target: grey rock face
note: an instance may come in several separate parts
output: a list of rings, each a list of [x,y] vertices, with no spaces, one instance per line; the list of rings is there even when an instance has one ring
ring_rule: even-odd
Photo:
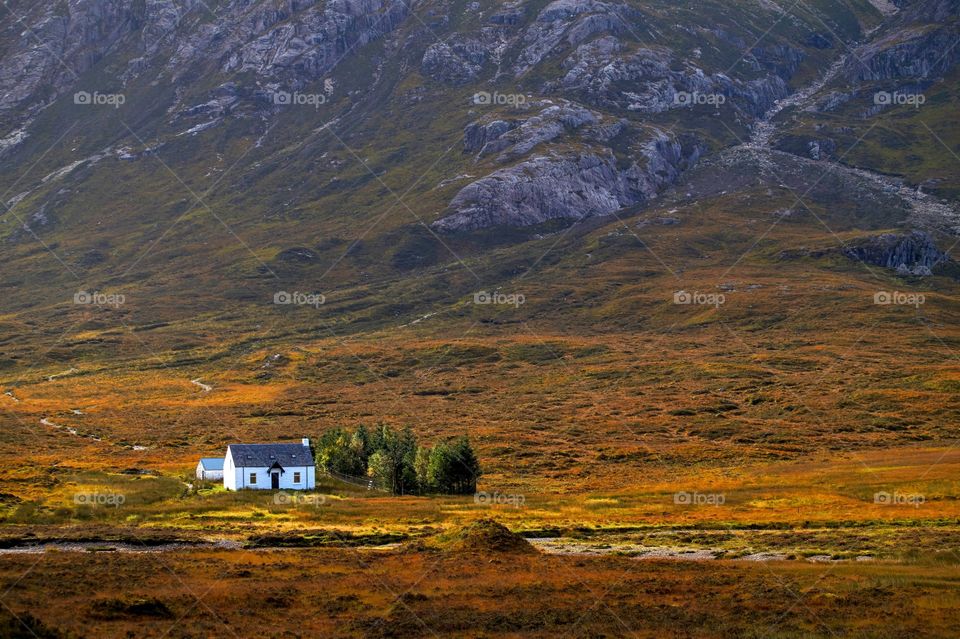
[[[496,120],[485,125],[475,122],[465,128],[465,151],[478,151],[479,157],[499,153],[497,161],[502,163],[516,159],[528,153],[538,145],[555,140],[566,133],[571,133],[586,125],[597,124],[601,119],[600,115],[573,103],[553,104],[546,102],[547,106],[534,115],[523,119],[515,119],[510,121]]]
[[[259,75],[273,77],[288,72],[303,80],[316,80],[332,69],[349,50],[379,38],[396,28],[409,13],[408,6],[400,0],[333,0],[322,5],[313,1],[291,3],[295,11],[275,10],[272,3],[258,3],[257,10],[241,12],[236,6],[234,15],[220,21],[213,30],[199,30],[198,35],[179,49],[175,59],[194,60],[198,52],[223,60],[222,71],[253,71]]]
[[[617,170],[612,154],[597,155],[586,154],[575,156],[536,157],[515,166],[498,171],[467,186],[456,195],[450,206],[455,213],[434,223],[434,228],[444,231],[462,231],[498,226],[527,226],[558,218],[577,219],[598,214],[607,214],[620,208],[636,198],[638,194],[628,193],[629,185]]]
[[[55,96],[75,82],[76,78],[99,60],[125,35],[133,31],[136,25],[134,13],[121,0],[105,0],[98,2],[87,0],[66,4],[66,11],[60,12],[50,3],[38,3],[30,14],[22,17],[24,24],[15,23],[21,31],[20,40],[15,52],[0,59],[0,113],[19,108],[32,101],[35,108],[42,92],[50,92]]]
[[[200,0],[146,0],[141,4],[118,0],[77,0],[64,4],[62,11],[51,3],[37,3],[16,27],[22,30],[21,41],[12,53],[0,56],[0,117],[17,110],[17,122],[25,121],[48,101],[69,90],[94,89],[77,85],[78,78],[111,51],[127,46],[141,54],[129,60],[119,79],[124,83],[149,70],[176,80],[199,67],[208,68],[212,61],[224,73],[250,71],[263,78],[287,81],[293,89],[324,76],[349,52],[394,30],[410,12],[403,0],[291,0],[282,4],[266,0],[235,0],[212,8]]]
[[[144,4],[144,13],[140,37],[141,45],[145,56],[150,56],[155,54],[161,46],[177,36],[177,28],[186,16],[197,9],[206,10],[199,0],[147,0]]]
[[[868,81],[907,78],[924,78],[942,76],[960,61],[960,53],[955,46],[960,30],[953,28],[944,28],[933,31],[898,31],[877,43],[861,48],[858,52],[861,61],[855,60],[850,62],[847,75],[855,81]]]
[[[960,0],[925,0],[908,4],[897,16],[893,17],[881,36],[858,48],[855,55],[848,63],[845,70],[846,77],[853,82],[910,78],[917,81],[944,75],[960,61],[960,53],[956,46],[960,31],[956,18],[960,13]]]
[[[949,257],[938,249],[932,238],[924,231],[914,231],[908,234],[885,234],[877,236],[864,243],[843,249],[843,254],[850,258],[874,265],[896,270],[899,274],[916,275],[930,275],[932,267],[947,261]]]
[[[453,85],[460,85],[471,81],[476,78],[487,58],[487,49],[478,41],[457,36],[445,42],[437,42],[430,46],[424,54],[421,65],[422,72],[433,79]]]
[[[599,33],[606,32],[615,34],[626,30],[631,21],[640,22],[640,14],[626,5],[609,3],[596,0],[555,0],[541,10],[534,22],[525,31],[522,38],[524,46],[514,66],[514,72],[517,78],[539,63],[562,43],[574,46],[580,45]]]
[[[797,70],[805,57],[802,51],[786,45],[769,45],[765,46],[752,48],[750,57],[745,58],[756,70],[766,70],[776,74],[785,80],[789,79]]]
[[[512,26],[520,24],[525,15],[526,7],[521,4],[521,2],[514,0],[514,1],[501,5],[498,11],[489,17],[489,22],[493,24],[505,26]]]
[[[515,226],[528,226],[556,219],[577,220],[596,215],[606,215],[624,207],[649,200],[666,184],[675,181],[680,172],[696,161],[701,151],[698,145],[692,143],[685,146],[658,131],[644,144],[640,160],[622,169],[611,149],[603,149],[586,152],[561,152],[531,158],[513,166],[499,170],[464,187],[450,202],[451,213],[432,224],[435,229],[448,232],[480,229],[502,225]]]
[[[760,117],[779,99],[787,95],[789,90],[781,75],[789,77],[796,61],[792,62],[790,68],[764,78],[745,82],[734,80],[723,74],[706,75],[701,69],[689,64],[684,71],[673,70],[671,54],[643,47],[629,54],[620,54],[625,47],[616,37],[608,36],[578,47],[563,63],[567,73],[559,83],[563,91],[583,95],[585,100],[598,107],[620,108],[643,113],[658,113],[673,109],[688,108],[702,99],[709,103],[722,103],[729,102],[752,117]]]
[[[519,125],[519,122],[515,120],[509,122],[502,120],[495,120],[489,123],[485,124],[476,121],[467,125],[464,130],[464,150],[468,152],[474,152],[479,151],[484,148],[487,144],[496,140],[505,133]]]
[[[31,30],[0,56],[0,115],[38,111],[104,57],[118,51],[117,79],[139,86],[153,80],[177,97],[165,114],[179,135],[196,134],[236,118],[256,116],[269,126],[271,91],[294,91],[323,78],[349,53],[390,33],[410,18],[401,38],[390,38],[388,51],[404,51],[397,64],[403,74],[416,67],[431,80],[409,90],[409,101],[443,99],[441,83],[455,87],[491,78],[488,88],[552,98],[532,98],[520,109],[508,109],[497,103],[464,130],[464,149],[488,175],[464,187],[451,201],[449,214],[435,225],[447,231],[502,225],[530,225],[553,219],[579,219],[647,201],[695,162],[704,148],[693,139],[671,137],[646,127],[641,116],[691,107],[688,96],[698,94],[721,98],[740,123],[750,126],[790,92],[786,83],[803,60],[802,50],[785,44],[790,38],[777,36],[752,47],[733,77],[715,71],[732,51],[738,54],[751,47],[750,29],[731,24],[669,25],[658,10],[642,7],[646,14],[619,0],[510,0],[493,7],[470,2],[465,20],[459,20],[449,2],[432,3],[421,12],[428,28],[413,20],[407,0],[141,0],[71,0],[65,3],[37,2],[26,17]],[[920,42],[940,32],[929,29],[878,44],[870,60],[870,78],[921,72],[940,64],[929,55],[931,47],[947,49],[940,41]],[[0,131],[0,150],[19,144],[31,131],[20,123]],[[922,16],[952,16],[958,0],[928,0]],[[668,35],[682,32],[701,37],[692,51],[681,51]],[[802,151],[817,158],[830,155],[829,140],[816,139]],[[432,27],[442,28],[443,43],[421,37]],[[812,34],[809,47],[830,46],[824,35]],[[350,98],[366,95],[369,86],[352,88]],[[123,151],[117,156],[134,162],[140,152]],[[510,76],[524,79],[514,87],[504,87]],[[757,11],[777,13],[763,1]]]
[[[226,83],[211,92],[211,99],[207,102],[184,109],[178,112],[176,117],[185,118],[189,118],[201,116],[206,117],[221,117],[229,112],[232,107],[239,101],[240,97],[237,85],[234,83]]]

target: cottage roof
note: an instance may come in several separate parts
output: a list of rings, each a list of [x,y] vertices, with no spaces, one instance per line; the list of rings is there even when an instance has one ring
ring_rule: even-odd
[[[270,467],[277,462],[281,467],[302,466],[311,466],[315,464],[309,447],[299,443],[278,443],[274,444],[232,444],[227,447],[236,467]]]

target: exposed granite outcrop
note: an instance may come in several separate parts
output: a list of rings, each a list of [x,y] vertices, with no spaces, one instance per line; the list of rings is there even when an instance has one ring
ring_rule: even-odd
[[[853,81],[870,81],[896,79],[911,79],[936,77],[944,74],[960,61],[960,51],[955,45],[960,34],[960,30],[954,27],[932,30],[920,29],[895,32],[877,42],[860,48],[857,53],[859,59],[850,62],[847,74]]]
[[[274,77],[283,72],[289,72],[299,78],[307,80],[320,78],[337,64],[345,54],[356,46],[378,39],[398,26],[409,15],[409,6],[401,0],[332,0],[326,4],[308,0],[291,4],[297,11],[274,10],[272,3],[261,3],[256,11],[236,15],[229,19],[219,21],[213,33],[200,32],[200,36],[183,45],[175,59],[189,53],[188,59],[193,61],[200,50],[223,61],[222,71],[252,71],[262,76]]]
[[[528,226],[556,219],[577,220],[592,216],[609,214],[621,208],[650,200],[665,185],[674,182],[681,172],[697,161],[702,149],[693,139],[684,139],[685,144],[658,130],[643,144],[638,159],[624,168],[611,149],[605,148],[579,152],[568,151],[536,156],[512,166],[498,170],[464,187],[450,202],[450,213],[433,224],[434,229],[448,232],[472,230],[498,226]]]
[[[434,43],[426,51],[421,62],[421,69],[424,74],[436,80],[453,85],[459,85],[467,83],[476,78],[480,72],[488,56],[487,50],[483,44],[477,40],[457,35],[445,41]]]
[[[292,89],[323,77],[352,50],[395,29],[410,13],[404,0],[293,0],[283,3],[261,0],[235,0],[212,9],[201,0],[147,0],[139,4],[116,0],[79,0],[66,3],[38,3],[16,23],[22,32],[20,44],[11,52],[0,57],[0,117],[12,112],[16,119],[11,126],[26,121],[52,99],[69,90],[106,90],[102,87],[79,87],[78,78],[109,53],[125,46],[136,52],[117,81],[124,84],[147,71],[176,81],[201,67],[207,69],[212,61],[224,73],[250,72],[268,80],[284,80]],[[216,20],[197,19],[211,11],[216,11]]]
[[[39,109],[44,99],[56,96],[74,83],[77,77],[87,71],[126,35],[133,32],[137,26],[137,17],[128,3],[117,0],[103,0],[66,3],[64,12],[54,3],[37,3],[19,25],[19,42],[14,50],[0,58],[0,114],[16,109],[28,108],[32,112]]]
[[[472,122],[465,127],[464,132],[464,150],[467,152],[475,152],[480,151],[489,143],[491,143],[498,139],[506,132],[519,126],[520,122],[516,120],[507,121],[498,119],[488,123],[482,123],[478,121]]]
[[[906,275],[928,276],[932,274],[931,268],[949,260],[949,256],[938,249],[931,236],[923,231],[914,231],[907,234],[883,234],[853,246],[843,248],[843,255],[870,264],[896,270],[899,274]]]
[[[944,75],[960,61],[960,50],[956,45],[960,32],[957,17],[960,13],[960,0],[924,0],[907,4],[874,40],[857,48],[856,53],[847,63],[845,74],[848,79],[855,82],[901,79],[921,80]]]
[[[464,149],[469,152],[477,152],[480,157],[498,153],[497,161],[502,163],[519,158],[533,150],[537,145],[555,140],[566,133],[572,133],[585,126],[598,124],[602,120],[602,116],[578,105],[567,102],[560,104],[544,102],[545,107],[534,115],[520,119],[498,120],[485,124],[474,122],[466,126],[464,133]],[[589,139],[596,140],[604,134],[609,135],[609,131],[604,128],[601,132],[583,131]]]
[[[616,34],[629,29],[631,23],[638,24],[642,23],[642,14],[625,4],[616,4],[594,0],[554,0],[540,11],[536,19],[525,31],[522,37],[523,48],[514,65],[514,73],[519,78],[561,45],[577,46],[602,33]]]
[[[683,71],[674,70],[672,55],[667,51],[643,48],[624,55],[625,45],[615,36],[605,36],[578,47],[562,64],[567,73],[559,80],[559,88],[566,93],[583,96],[584,100],[598,107],[625,109],[642,113],[656,113],[692,106],[691,96],[702,96],[710,103],[730,103],[752,117],[760,117],[779,99],[788,95],[789,90],[783,78],[790,76],[795,68],[796,58],[791,58],[790,67],[762,78],[745,82],[733,79],[721,73],[707,75],[700,68],[688,63]]]

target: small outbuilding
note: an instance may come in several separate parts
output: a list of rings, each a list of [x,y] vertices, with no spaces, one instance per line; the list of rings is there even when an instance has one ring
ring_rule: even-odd
[[[196,468],[196,475],[197,479],[206,481],[215,480],[222,480],[224,476],[224,458],[201,458]]]

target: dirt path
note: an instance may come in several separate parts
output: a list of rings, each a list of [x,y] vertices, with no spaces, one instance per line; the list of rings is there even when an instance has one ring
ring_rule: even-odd
[[[58,430],[66,432],[75,437],[89,439],[96,442],[103,442],[103,439],[94,435],[86,434],[81,433],[75,428],[54,423],[47,418],[41,418],[40,423],[46,426],[54,428]]]
[[[79,370],[72,367],[66,371],[48,376],[48,381],[52,381],[58,378],[71,375],[75,373],[79,372]]]
[[[50,421],[48,418],[41,418],[40,423],[46,426],[54,428],[58,430],[65,431],[74,436],[80,437],[80,435],[76,429],[71,427],[65,427]]]

